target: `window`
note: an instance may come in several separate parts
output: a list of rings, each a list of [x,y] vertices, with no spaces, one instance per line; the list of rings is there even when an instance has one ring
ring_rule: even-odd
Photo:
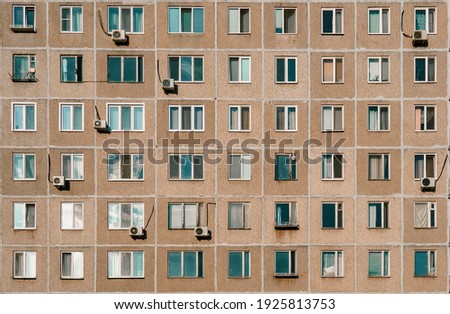
[[[228,32],[231,34],[250,34],[250,8],[228,8]]]
[[[144,106],[141,104],[108,104],[108,127],[113,131],[144,131]]]
[[[415,179],[419,179],[425,177],[430,178],[434,178],[435,176],[436,170],[435,172],[436,164],[436,155],[432,154],[415,154],[414,157],[414,177]]]
[[[183,154],[177,155],[169,155],[169,180],[194,180],[203,179],[203,155]]]
[[[287,228],[291,227],[298,228],[297,217],[297,210],[296,203],[292,202],[288,202],[286,203],[276,203],[275,206],[275,228]]]
[[[389,106],[374,105],[370,105],[369,107],[368,105],[368,130],[371,131],[387,131],[390,129]]]
[[[144,203],[108,203],[108,229],[127,229],[131,227],[144,227]]]
[[[250,252],[246,251],[229,251],[228,254],[228,278],[250,278]]]
[[[329,251],[326,251],[322,252],[322,277],[343,277],[344,275],[344,266],[343,251],[335,251],[327,252]]]
[[[389,154],[369,154],[368,157],[368,179],[371,180],[389,180],[390,178],[389,161]]]
[[[325,105],[327,106],[322,106],[322,131],[343,131],[344,129],[344,117],[343,113],[344,109],[343,106]]]
[[[276,109],[276,130],[279,131],[297,131],[297,113],[296,111],[297,107],[295,106],[276,106],[275,111]]]
[[[436,206],[436,202],[418,202],[414,204],[414,214],[415,228],[433,228],[437,227]]]
[[[169,131],[204,131],[204,121],[203,106],[169,106]]]
[[[83,104],[72,104],[60,103],[60,131],[84,131],[84,115]]]
[[[15,230],[20,229],[36,229],[36,205],[33,203],[16,203],[16,201],[13,205],[13,227]]]
[[[228,229],[250,229],[250,203],[229,203],[228,208]]]
[[[322,68],[323,74],[322,79],[322,83],[342,83],[344,82],[343,73],[343,58],[336,58],[332,57],[330,58],[326,57],[328,58],[322,58]]]
[[[387,202],[369,202],[368,205],[368,227],[371,228],[389,228],[389,203]]]
[[[342,203],[337,202],[333,202],[331,203],[322,203],[322,228],[343,228],[343,208]]]
[[[339,154],[325,154],[327,155],[322,155],[322,180],[336,180],[343,179],[343,155]]]
[[[434,57],[416,57],[414,58],[415,62],[415,77],[414,82],[418,83],[423,82],[436,82],[436,58]]]
[[[229,82],[240,83],[251,83],[251,61],[250,57],[229,57]]]
[[[343,9],[339,8],[328,8],[326,9],[322,9],[322,34],[343,34]]]
[[[369,58],[368,59],[368,82],[371,83],[389,82],[389,58],[381,57],[371,57]]]
[[[415,108],[415,130],[418,131],[434,131],[436,130],[435,113],[436,109],[434,105],[416,105]]]
[[[84,252],[61,252],[61,279],[83,279],[84,257]]]
[[[370,251],[369,253],[368,266],[368,276],[371,277],[388,277],[390,276],[390,272],[389,261],[390,260],[389,251]]]
[[[108,278],[144,278],[144,251],[133,251],[129,252],[121,251],[109,251],[108,254]]]
[[[295,277],[297,276],[296,265],[296,251],[291,250],[293,251],[275,251],[275,277]]]
[[[82,56],[62,56],[61,59],[61,76],[60,78],[61,82],[82,82]]]
[[[30,29],[35,32],[35,7],[33,6],[15,5],[13,7],[13,24],[10,28],[17,29]]]
[[[238,154],[240,155],[231,154],[228,159],[229,165],[229,180],[251,180],[251,156],[248,154]]]
[[[174,79],[177,82],[203,82],[203,57],[197,56],[170,56],[169,59],[169,68],[170,78]]]
[[[35,159],[35,154],[31,154],[13,153],[13,180],[32,180],[36,179],[35,168],[36,168]]]
[[[14,278],[19,279],[32,279],[36,278],[36,252],[32,251],[27,251],[23,252],[13,252],[14,258]]]
[[[427,250],[429,251],[415,251],[415,259],[414,276],[417,277],[425,277],[436,276],[436,252],[431,250]]]
[[[108,56],[107,72],[107,78],[108,82],[113,83],[138,83],[136,82],[143,83],[143,57],[139,56]]]
[[[82,230],[84,227],[84,203],[61,203],[61,230]]]
[[[84,180],[84,158],[83,154],[61,154],[61,172],[65,179],[70,180]]]
[[[168,29],[169,33],[204,33],[204,9],[201,7],[186,8],[176,7],[168,7]]]
[[[295,34],[296,32],[296,9],[290,8],[276,8],[275,11],[275,33],[278,34]]]
[[[124,30],[128,33],[144,33],[144,28],[143,30],[144,25],[143,20],[144,11],[142,7],[108,7],[108,32],[112,32],[114,30]]]
[[[182,277],[189,278],[199,278],[203,277],[203,252],[199,251],[184,251],[178,252],[172,251],[168,253],[168,278],[178,278]]]
[[[117,154],[108,154],[108,180],[144,180],[144,171],[143,154],[125,154],[121,155]]]
[[[32,103],[13,103],[13,112],[12,117],[13,131],[36,131],[36,104]]]
[[[368,12],[368,33],[371,34],[389,34],[390,30],[389,29],[389,9],[374,8],[370,8]]]
[[[250,131],[250,107],[248,106],[234,106],[234,105],[229,107],[229,131]]]
[[[276,65],[276,83],[297,83],[297,58],[295,57],[277,57],[276,59],[275,57]]]
[[[35,64],[35,55],[13,55],[13,81],[36,81],[35,74],[36,65]]]
[[[170,229],[192,229],[196,228],[199,224],[200,212],[200,205],[197,203],[169,203],[168,209],[169,213],[168,218],[169,216],[168,227]]]
[[[415,8],[415,30],[423,30],[430,34],[433,34],[437,32],[436,21],[437,23],[436,12],[436,8]]]
[[[296,156],[293,154],[277,154],[275,157],[275,180],[297,180],[296,161],[297,163]]]
[[[60,11],[61,21],[61,29],[60,29],[62,33],[83,33],[83,8],[80,6],[62,6]]]

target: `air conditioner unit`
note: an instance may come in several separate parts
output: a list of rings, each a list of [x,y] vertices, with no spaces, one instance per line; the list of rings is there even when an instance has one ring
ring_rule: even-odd
[[[197,238],[200,238],[209,237],[210,235],[209,231],[207,227],[196,227],[194,231]]]
[[[107,129],[107,124],[105,120],[100,120],[96,119],[93,124],[94,128],[98,130],[99,131],[106,131]]]
[[[63,176],[53,176],[53,185],[58,188],[64,188],[66,184],[65,179],[65,177]]]
[[[172,91],[176,88],[175,87],[174,79],[163,79],[162,82],[162,86],[163,90],[168,91]]]
[[[427,43],[427,32],[424,30],[415,30],[412,37],[413,45],[422,45],[426,43]]]
[[[130,236],[139,237],[144,235],[144,228],[142,227],[138,227],[134,226],[129,228],[129,234]]]
[[[435,189],[436,185],[436,181],[434,178],[430,178],[424,177],[425,178],[421,178],[421,190],[424,191],[431,191]]]
[[[112,33],[112,38],[113,42],[120,43],[125,43],[127,40],[127,38],[125,30],[113,30]]]

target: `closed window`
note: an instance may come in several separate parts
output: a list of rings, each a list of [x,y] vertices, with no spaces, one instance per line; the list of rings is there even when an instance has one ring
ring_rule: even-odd
[[[231,34],[250,34],[250,8],[228,8],[228,32]]]
[[[433,105],[416,105],[415,108],[415,131],[435,131],[436,129],[436,107]]]
[[[235,105],[237,106],[230,106],[229,109],[229,131],[250,131],[250,107],[248,106],[239,106]]]
[[[70,180],[84,180],[84,158],[83,154],[61,154],[61,172],[65,179]]]
[[[436,252],[431,250],[422,250],[420,251],[415,251],[414,262],[414,277],[427,277],[436,276]]]
[[[436,155],[434,154],[415,154],[414,157],[414,177],[415,179],[419,179],[425,177],[430,178],[434,178],[435,176],[436,170],[435,172],[436,166]]]
[[[326,9],[322,9],[322,34],[343,34],[343,9],[339,8],[328,8]]]
[[[15,28],[29,28],[34,30],[35,28],[35,7],[33,6],[21,5],[14,5],[13,8],[13,23],[12,27]]]
[[[275,180],[297,180],[297,160],[295,154],[277,154],[275,157]]]
[[[13,205],[13,227],[15,230],[20,229],[36,229],[36,203],[30,203],[14,202]]]
[[[371,57],[369,58],[368,59],[368,82],[371,83],[389,82],[389,58],[379,57]]]
[[[203,155],[183,154],[179,154],[177,155],[169,155],[169,180],[194,180],[203,179]]]
[[[108,278],[144,278],[144,251],[133,251],[129,252],[121,251],[109,251],[108,254]]]
[[[343,207],[342,203],[338,202],[333,202],[331,203],[322,203],[322,228],[343,228]]]
[[[284,203],[276,203],[275,206],[275,227],[278,228],[287,228],[292,227],[296,228],[298,227],[297,218],[297,207],[295,202],[288,202]]]
[[[295,106],[276,106],[275,111],[276,109],[276,130],[279,131],[296,131],[297,129],[297,107]]]
[[[233,203],[228,203],[228,229],[250,229],[250,203]]]
[[[128,33],[144,33],[144,9],[141,7],[121,7],[109,6],[108,9],[108,32],[112,32],[114,30],[124,30]]]
[[[322,156],[322,180],[338,180],[343,179],[343,155],[339,154],[325,154],[323,155]]]
[[[80,6],[62,6],[60,13],[61,28],[60,29],[62,33],[83,33],[83,8]]]
[[[228,278],[250,278],[250,252],[246,251],[229,251],[228,254]]]
[[[389,34],[390,31],[389,26],[389,9],[385,8],[370,8],[368,12],[368,33],[371,34]]]
[[[108,56],[107,73],[107,78],[108,82],[113,83],[139,83],[143,82],[143,57],[139,56]]]
[[[433,34],[437,32],[437,28],[436,25],[437,23],[436,8],[415,8],[415,30],[423,30],[430,34]]]
[[[13,180],[35,180],[36,178],[35,167],[36,169],[35,158],[35,154],[31,154],[13,153]]]
[[[415,202],[414,205],[414,224],[415,228],[433,228],[437,227],[436,204],[435,202]]]
[[[35,72],[36,72],[36,68],[35,55],[13,55],[13,81],[36,81]]]
[[[204,106],[180,106],[170,105],[169,108],[169,131],[204,131]]]
[[[415,66],[415,73],[414,82],[418,83],[427,82],[436,82],[436,58],[434,57],[416,57],[414,58]]]
[[[36,131],[36,104],[32,103],[13,103],[12,126],[13,131]]]
[[[344,277],[344,264],[343,251],[323,251],[322,254],[322,277]]]
[[[168,278],[199,278],[203,277],[203,252],[199,251],[172,251],[168,253]]]
[[[297,276],[296,259],[296,251],[292,250],[290,251],[275,251],[275,277],[292,277]]]
[[[168,227],[170,229],[193,229],[199,225],[199,221],[200,215],[199,216],[200,205],[197,203],[169,203],[168,208],[168,218],[169,216]]]
[[[84,227],[84,203],[61,203],[61,230],[82,230]]]
[[[371,277],[389,277],[390,275],[390,256],[389,251],[371,251],[369,252],[368,263],[368,276]]]
[[[61,59],[61,76],[60,78],[61,82],[82,82],[82,56],[62,56]]]
[[[32,251],[27,251],[23,252],[13,252],[14,260],[14,278],[19,279],[32,279],[36,278],[36,252]]]
[[[336,58],[332,57],[328,58],[322,58],[322,83],[342,83],[344,82],[343,71],[343,58]]]
[[[387,131],[391,128],[390,127],[389,106],[375,105],[372,105],[368,106],[368,130],[371,131]]]
[[[108,104],[108,127],[113,131],[144,131],[144,106],[141,104]]]
[[[83,104],[72,104],[60,103],[60,131],[84,131],[84,115]]]
[[[343,113],[344,109],[343,106],[331,105],[324,105],[326,106],[322,106],[322,131],[343,131],[344,129],[344,117]]]
[[[297,32],[296,29],[296,9],[292,8],[275,8],[275,33],[278,34],[294,34]]]
[[[389,161],[389,154],[369,154],[368,157],[368,179],[371,180],[389,180],[390,178]]]
[[[237,155],[232,153],[229,157],[229,180],[251,180],[251,156],[247,154],[241,154]]]
[[[84,273],[84,252],[61,252],[61,279],[83,279]]]
[[[196,57],[190,56],[170,56],[169,59],[169,68],[170,78],[174,79],[177,82],[203,82],[203,57],[197,56]]]
[[[296,83],[297,81],[297,58],[293,57],[277,57],[276,59],[275,57],[276,65],[276,83]]]
[[[143,154],[125,154],[121,155],[117,154],[108,154],[108,180],[144,180],[144,171]]]
[[[251,57],[229,57],[229,82],[244,83],[251,83]]]
[[[108,203],[108,229],[128,229],[131,227],[144,227],[144,203]]]
[[[169,33],[204,33],[204,9],[201,7],[186,8],[178,7],[168,7],[168,29]]]
[[[387,202],[369,202],[368,205],[368,227],[371,228],[389,228],[389,203]]]

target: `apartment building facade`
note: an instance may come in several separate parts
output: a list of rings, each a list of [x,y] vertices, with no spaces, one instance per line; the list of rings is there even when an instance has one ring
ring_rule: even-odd
[[[18,1],[1,3],[1,167],[0,292],[373,292],[394,293],[449,292],[448,153],[449,142],[448,1],[227,1],[134,1]]]

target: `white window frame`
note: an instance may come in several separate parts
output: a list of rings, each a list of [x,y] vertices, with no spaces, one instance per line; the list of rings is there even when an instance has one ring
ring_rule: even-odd
[[[274,276],[277,277],[296,277],[298,276],[298,272],[297,263],[298,265],[297,258],[297,254],[296,250],[276,250],[274,253],[275,260],[274,263]],[[277,253],[283,253],[285,252],[289,253],[288,264],[289,273],[277,273],[276,257]],[[292,262],[293,259],[295,262],[294,268],[295,272],[291,272],[292,266],[291,262]]]
[[[321,106],[321,115],[322,119],[321,120],[321,124],[322,132],[342,132],[345,130],[344,121],[345,121],[344,106],[342,105],[335,105],[325,104]],[[327,108],[331,108],[332,112],[332,119],[331,123],[332,127],[331,129],[326,129],[324,125],[324,109],[326,109]],[[341,109],[342,115],[342,120],[341,125],[342,123],[342,129],[340,130],[335,129],[334,120],[335,122],[335,109],[337,108]]]
[[[345,33],[344,28],[344,20],[345,22],[344,13],[344,8],[322,8],[321,11],[321,34],[324,35],[342,35]],[[333,27],[332,32],[324,32],[323,27],[324,20],[323,17],[323,12],[326,11],[332,11],[333,13],[332,21]],[[336,11],[337,11],[340,10],[341,12],[341,23],[342,29],[340,33],[337,33],[336,28]]]
[[[437,8],[435,7],[415,7],[414,12],[414,30],[418,30],[416,28],[416,11],[420,10],[424,10],[427,12],[425,13],[426,19],[426,30],[427,34],[437,34],[437,28],[438,30],[437,24],[438,20],[437,13]],[[430,9],[434,10],[435,14],[434,17],[434,26],[435,30],[434,31],[430,31],[429,28],[429,13]]]
[[[231,132],[250,132],[251,130],[251,106],[249,105],[230,105],[228,111],[229,122],[228,125],[228,130]],[[237,120],[238,128],[236,129],[231,129],[231,112],[232,108],[237,108],[238,114],[238,122]],[[243,129],[242,124],[242,108],[247,108],[249,113],[249,115],[248,113],[249,119],[248,123],[249,127],[248,129]]]
[[[145,278],[145,256],[144,251],[137,250],[135,251],[108,251],[107,254],[107,264],[108,262],[107,271],[108,275],[107,276],[108,279],[123,278],[133,279],[134,278]],[[125,276],[121,274],[119,274],[115,276],[113,275],[111,276],[109,272],[110,254],[111,253],[119,253],[120,257],[124,254],[130,254],[130,276]],[[141,252],[142,254],[142,263],[143,267],[141,276],[135,276],[133,275],[134,257],[134,253],[136,252]],[[120,262],[121,265],[122,263],[122,258],[119,258]]]
[[[204,166],[204,158],[203,154],[191,153],[180,153],[178,154],[169,154],[168,175],[169,182],[170,181],[201,181],[205,179]],[[181,176],[182,170],[181,155],[188,155],[192,156],[192,167],[191,178],[187,179],[182,179]],[[178,165],[179,166],[178,171],[179,175],[178,178],[171,178],[170,175],[170,157],[172,156],[179,156],[179,161],[180,161]],[[195,162],[194,164],[195,157],[201,157],[202,161],[202,178],[194,178],[195,169],[194,171]]]
[[[168,128],[170,132],[187,132],[191,131],[200,132],[204,132],[205,130],[205,113],[204,106],[202,105],[169,105],[168,116],[169,114],[169,119]],[[191,114],[191,128],[189,129],[182,129],[183,112],[182,108],[190,108]],[[173,129],[170,128],[172,123],[171,122],[171,109],[173,108],[177,108],[178,110],[178,127]],[[202,123],[202,128],[196,129],[195,126],[195,109],[198,109],[196,108],[201,108],[202,112],[202,118],[201,125]]]
[[[437,58],[434,56],[415,56],[414,59],[414,83],[436,83],[437,81],[437,69],[438,71],[437,62]],[[419,59],[424,59],[425,61],[425,80],[423,81],[417,81],[416,78],[416,60],[418,60]],[[434,59],[434,80],[428,80],[429,65],[429,61],[430,59]]]
[[[380,7],[382,8],[368,8],[368,23],[367,21],[368,29],[368,35],[389,35],[390,33],[390,8],[386,8]],[[370,11],[378,11],[379,13],[380,21],[379,19],[379,24],[380,28],[378,32],[370,32]],[[383,17],[382,15],[383,11],[387,11],[388,17],[387,30],[389,31],[386,33],[382,32],[383,28]]]
[[[36,29],[36,19],[37,21],[36,9],[35,5],[22,4],[12,5],[12,16],[13,24],[12,22],[11,28],[20,28],[27,29],[29,28],[27,24],[26,11],[27,8],[32,8],[34,12],[34,23],[32,28],[34,32]],[[23,22],[22,26],[17,26],[15,25],[14,16],[14,9],[15,7],[19,7],[23,8]]]
[[[83,81],[83,62],[82,64],[83,56],[81,55],[61,55],[60,58],[60,83],[82,83]],[[75,80],[72,81],[68,80],[63,80],[62,74],[63,68],[63,60],[67,58],[75,58],[75,67],[74,72],[75,76]],[[79,71],[79,65],[81,65],[81,71]],[[81,75],[78,74],[81,72]]]
[[[390,154],[388,153],[369,153],[368,156],[368,181],[388,181],[391,179],[390,174],[391,167],[390,162]],[[387,157],[388,163],[388,177],[386,178],[379,178],[371,179],[370,177],[371,169],[370,162],[370,158],[371,156],[376,157],[381,157],[381,165],[383,174],[385,173],[385,169],[384,162],[385,157]]]
[[[251,278],[251,252],[249,251],[240,251],[232,250],[227,252],[227,260],[228,265],[227,272],[227,278],[231,279],[242,278]],[[240,276],[231,276],[229,275],[230,269],[230,253],[240,253],[241,257],[242,265],[242,272]],[[248,255],[248,276],[245,275],[245,258],[246,252]]]
[[[345,176],[344,165],[344,154],[342,153],[323,153],[321,162],[323,163],[324,157],[325,156],[331,156],[332,168],[332,174],[331,178],[326,178],[324,177],[324,173],[322,173],[321,178],[323,180],[327,181],[336,180],[340,181],[344,180]],[[336,177],[334,176],[335,172],[335,161],[334,156],[341,156],[341,167],[342,177]]]
[[[13,81],[24,82],[33,82],[37,81],[36,76],[35,78],[36,67],[36,56],[33,54],[13,54],[13,60],[12,64],[13,68],[12,72],[13,74]],[[25,78],[16,77],[15,74],[15,67],[16,57],[27,57],[28,61],[27,70],[28,70],[27,77]],[[32,67],[35,71],[35,72],[31,72],[30,70]]]
[[[344,251],[340,250],[335,250],[337,251],[321,251],[321,277],[324,278],[340,278],[344,277]],[[334,266],[333,266],[335,270],[334,272],[334,276],[330,274],[331,275],[326,275],[323,263],[323,257],[324,253],[332,253],[334,256]],[[339,254],[341,257],[342,264],[339,263]]]
[[[344,229],[344,211],[343,202],[322,202],[321,205],[321,210],[322,218],[321,225],[321,229],[328,230],[340,229]],[[334,205],[335,215],[335,226],[333,227],[323,227],[323,205],[325,204],[330,204]],[[341,222],[341,226],[339,226],[339,212],[341,212],[342,221]]]
[[[36,179],[36,154],[32,153],[13,153],[13,166],[12,173],[13,171],[13,176],[12,176],[14,181],[35,181]],[[23,171],[24,177],[22,178],[14,178],[14,171],[15,167],[14,162],[14,157],[19,155],[22,156],[23,162]],[[26,173],[27,167],[26,160],[26,156],[33,156],[34,164],[33,163],[34,171],[34,177],[32,178],[26,178]]]
[[[35,279],[36,277],[36,261],[37,263],[36,255],[36,251],[14,251],[13,254],[13,278],[16,279]],[[27,262],[30,258],[34,260],[34,269],[30,269],[30,274],[28,277],[26,274]],[[23,256],[22,260],[24,264],[20,265],[16,265],[16,255],[18,254],[22,254]],[[21,276],[17,276],[16,274],[16,270],[17,266],[21,266],[23,275]]]
[[[37,116],[36,107],[37,107],[36,103],[32,102],[12,102],[11,105],[12,114],[11,115],[11,131],[16,132],[33,132],[37,130]],[[15,108],[17,107],[23,107],[23,119],[22,124],[23,122],[24,129],[16,129],[14,124],[15,118],[15,113],[16,115]],[[26,107],[28,107],[29,106],[33,106],[34,108],[34,128],[32,129],[26,129],[26,120],[27,122],[26,115]]]
[[[298,223],[298,219],[297,215],[298,215],[297,207],[297,203],[295,202],[275,202],[275,220],[275,229],[292,228],[297,228],[299,227]],[[289,207],[289,222],[286,224],[281,223],[281,221],[278,221],[277,214],[277,205],[279,204],[287,204]]]
[[[127,230],[131,227],[144,227],[145,207],[143,202],[108,202],[107,207],[107,214],[108,230]],[[119,206],[119,213],[118,222],[119,226],[115,227],[111,224],[110,219],[110,205],[113,204]],[[122,223],[122,211],[123,213],[122,206],[124,205],[129,205],[130,207],[130,225],[128,226],[121,227]],[[133,210],[133,209],[135,205],[143,206],[142,207],[142,217],[141,217],[139,225],[134,225],[134,220],[135,216]]]
[[[205,11],[204,7],[200,6],[194,6],[190,7],[182,6],[168,6],[167,15],[167,32],[170,34],[204,34],[205,32]],[[190,9],[191,11],[191,31],[189,32],[183,32],[181,27],[182,23],[182,17],[181,10],[183,9]],[[203,12],[202,16],[203,20],[203,31],[201,32],[194,32],[194,17],[193,10],[195,9],[201,9]],[[179,31],[170,31],[170,10],[168,9],[178,9],[179,11]]]
[[[247,35],[251,34],[251,8],[249,7],[229,7],[228,10],[228,34],[232,35],[241,34]],[[241,29],[241,10],[244,10],[242,9],[250,11],[249,12],[249,22],[248,20],[249,26],[249,30],[248,32],[244,32],[240,31]],[[237,29],[239,30],[238,32],[234,32],[230,31],[230,11],[232,11],[233,10],[237,10],[238,12],[238,22]]]
[[[135,35],[144,34],[145,32],[145,11],[144,6],[134,6],[122,5],[124,6],[118,5],[111,5],[107,7],[107,13],[108,29],[108,33],[112,35],[112,31],[109,31],[109,9],[112,8],[118,8],[119,12],[118,25],[119,23],[119,30],[123,29],[122,26],[122,9],[130,9],[130,21],[131,31],[127,31],[126,33]],[[142,32],[137,32],[133,31],[133,12],[135,8],[142,8]]]
[[[180,228],[177,227],[169,224],[168,227],[169,230],[192,230],[199,226],[200,219],[202,207],[200,203],[179,203],[175,202],[173,203],[169,203],[168,206],[168,216],[171,222],[172,220],[172,214],[170,211],[171,205],[177,205],[182,206],[181,217],[182,222]],[[196,218],[195,216],[196,223],[195,227],[189,227],[185,225],[186,219],[185,221],[186,213],[186,205],[192,205],[196,206]]]
[[[84,252],[80,251],[62,251],[60,255],[60,278],[65,280],[68,279],[83,279],[84,277]],[[63,255],[64,255],[68,254],[71,256],[70,275],[65,277],[63,269],[64,268],[63,263]],[[81,270],[81,274],[80,275],[76,275],[75,273],[75,269],[78,265],[79,266]]]
[[[388,229],[390,226],[390,220],[389,211],[390,213],[389,206],[389,202],[383,201],[369,201],[368,204],[368,228],[371,229]],[[371,225],[370,213],[371,215],[370,207],[373,203],[373,205],[380,204],[381,206],[381,226],[376,226],[376,220],[375,218],[374,225]],[[376,217],[376,213],[375,211],[375,215]]]
[[[167,278],[203,278],[204,276],[204,270],[205,266],[204,259],[204,252],[202,251],[168,251],[167,254]],[[196,253],[196,261],[195,265],[196,273],[194,276],[185,276],[184,273],[184,258],[185,253],[192,253]],[[180,270],[181,276],[170,276],[169,273],[169,257],[170,253],[180,253],[181,255]],[[202,261],[202,274],[199,274],[198,269],[199,271],[199,262],[200,258]]]
[[[112,125],[109,122],[111,121],[110,114],[110,108],[117,107],[118,109],[118,121],[119,129],[114,129],[110,131],[117,132],[144,132],[145,130],[145,105],[142,103],[107,103],[107,109],[106,107],[107,112],[106,115],[108,118],[107,123],[108,121],[108,126]],[[130,130],[124,130],[122,126],[122,110],[120,110],[124,107],[130,107],[130,113],[131,111],[130,120]],[[142,130],[138,129],[135,129],[134,121],[135,109],[136,108],[142,108]]]
[[[390,267],[391,264],[390,259],[390,251],[388,250],[369,250],[368,255],[368,278],[386,278],[390,277]],[[381,271],[381,275],[373,276],[370,275],[370,257],[371,253],[380,253],[381,255],[381,263],[380,267]],[[388,259],[387,264],[388,262],[387,269],[387,274],[384,274],[385,263],[384,256],[387,252]]]
[[[14,202],[13,205],[13,229],[16,230],[35,230],[36,228],[36,220],[37,212],[36,203],[30,202]],[[20,206],[20,208],[17,208],[18,210],[20,209],[24,210],[23,215],[24,219],[23,220],[23,226],[16,226],[15,223],[16,213],[16,205]],[[34,206],[34,220],[33,225],[35,226],[27,226],[27,222],[26,224],[27,219],[26,218],[28,210],[28,205],[30,205]]]
[[[275,57],[275,83],[278,84],[297,84],[298,82],[298,66],[297,57],[283,56],[277,56],[279,57]],[[277,78],[277,69],[278,71],[277,65],[277,61],[279,60],[284,60],[284,78],[282,81],[278,81]],[[288,78],[289,72],[288,60],[294,60],[295,62],[295,69],[294,67],[295,73],[295,80],[290,82]]]
[[[59,127],[59,131],[62,132],[83,132],[84,130],[84,104],[82,103],[60,103],[59,106],[59,121],[60,119]],[[65,108],[66,107],[70,108],[71,126],[69,129],[63,129],[63,110],[61,109]],[[79,130],[74,129],[74,107],[81,107],[81,129]]]
[[[228,230],[246,230],[251,229],[250,220],[251,222],[251,204],[248,202],[229,202],[228,205]],[[230,217],[231,205],[240,206],[241,213],[242,219],[242,226],[239,226],[235,227],[231,225]]]
[[[107,167],[108,181],[112,181],[110,182],[117,181],[144,181],[145,177],[145,167],[144,154],[108,154],[108,163]],[[111,178],[109,177],[111,164],[110,164],[109,160],[110,160],[109,156],[111,156],[114,155],[119,156],[119,178]],[[131,173],[130,178],[122,178],[122,172],[121,161],[124,155],[129,155],[131,164],[130,165],[130,169]],[[142,177],[141,179],[137,178],[133,178],[134,158],[134,156],[140,156],[138,155],[142,156]]]
[[[276,132],[296,132],[298,129],[298,117],[297,106],[293,105],[276,105],[275,108],[275,128]],[[289,120],[288,109],[292,109],[293,107],[295,114],[295,125],[293,129],[288,129],[288,122]],[[283,109],[284,129],[280,128],[277,128],[277,116],[279,107]]]
[[[436,202],[414,202],[414,228],[417,229],[433,229],[437,228],[437,206]],[[424,227],[418,226],[416,208],[417,204],[424,205],[424,203],[427,207],[427,226]]]
[[[346,81],[344,79],[345,75],[344,71],[345,67],[344,61],[344,57],[322,57],[322,75],[321,80],[323,84],[342,84]],[[333,62],[333,80],[331,81],[325,81],[324,78],[324,60],[332,60]],[[337,80],[337,64],[339,64],[335,61],[340,60],[338,59],[342,60],[341,65],[342,63],[342,81]]]
[[[170,58],[178,58],[178,80],[174,80],[175,82],[183,84],[198,83],[204,83],[205,81],[205,63],[204,56],[196,55],[169,55],[168,58],[169,59],[168,66],[168,73],[170,73]],[[191,60],[191,81],[181,80],[182,66],[181,58],[190,58]],[[194,60],[197,59],[201,59],[202,61],[202,80],[195,80],[195,64]]]
[[[70,6],[62,5],[64,6],[60,6],[60,32],[63,33],[72,33],[79,34],[83,33],[83,27],[84,19],[83,21],[84,15],[83,6],[79,5]],[[73,31],[72,25],[73,17],[73,9],[75,8],[81,8],[81,18],[80,31]],[[64,9],[70,9],[70,16],[68,22],[69,20],[70,29],[69,31],[65,31],[61,28],[63,28],[62,17],[62,10]]]
[[[291,7],[275,7],[274,20],[274,26],[275,24],[274,31],[275,35],[293,35],[297,34],[297,8]],[[293,10],[295,11],[294,16],[295,14],[295,28],[294,32],[286,32],[285,27],[284,29],[285,23],[285,10]],[[276,30],[276,12],[277,10],[281,10],[281,15],[282,31],[281,33],[277,33]]]
[[[251,63],[251,56],[229,56],[228,61],[228,67],[230,72],[230,65],[231,59],[238,59],[238,80],[234,81],[231,81],[231,73],[229,73],[228,78],[228,82],[231,84],[241,84],[243,83],[248,84],[252,82],[251,71],[252,66]],[[248,59],[249,61],[249,74],[248,72],[249,80],[247,81],[241,80],[242,74],[242,60],[244,59]]]
[[[107,82],[113,84],[119,84],[123,83],[128,84],[134,84],[145,83],[145,60],[143,56],[141,55],[108,55],[107,58],[107,69],[106,73],[107,77]],[[125,64],[124,60],[125,58],[129,58],[129,59],[133,58],[136,59],[136,75],[135,80],[131,81],[126,81],[124,80],[125,74]],[[110,70],[109,69],[109,60],[110,58],[114,58],[119,59],[120,57],[120,81],[111,81],[109,77]],[[140,69],[139,64],[139,59],[141,60],[142,68],[143,69]],[[140,80],[140,75],[142,78],[142,80]],[[140,73],[140,70],[142,70],[142,73]]]
[[[368,114],[369,116],[371,106],[372,107],[376,107],[377,109],[377,129],[373,130],[369,128],[370,124],[369,117],[368,115],[368,121],[367,128],[368,132],[386,132],[390,131],[390,124],[391,120],[390,115],[391,110],[390,109],[390,105],[381,105],[369,104],[367,108],[368,112]],[[387,108],[388,114],[388,127],[386,130],[382,130],[381,127],[381,108]]]
[[[231,181],[247,181],[251,180],[251,163],[252,159],[250,154],[241,154],[231,153],[227,156],[229,156],[228,161],[228,180]],[[232,156],[240,156],[240,175],[242,175],[238,178],[231,178],[231,169],[232,165],[231,160]],[[248,172],[248,177],[244,177],[243,173]],[[247,171],[245,171],[246,166],[247,167],[248,167]]]
[[[419,105],[415,105],[414,110],[415,108],[415,122],[417,119],[417,109],[423,109],[424,113],[424,129],[415,129],[416,132],[432,132],[437,131],[437,106],[433,104],[434,105],[426,104],[417,104]],[[428,129],[427,126],[427,120],[428,110],[429,108],[433,108],[434,114],[434,129]]]
[[[64,161],[63,163],[64,157],[70,156],[70,170],[71,176],[69,177],[65,177],[66,180],[75,181],[84,181],[85,177],[84,176],[84,154],[82,153],[65,153],[61,154],[61,176],[64,172]],[[83,164],[81,176],[80,178],[73,178],[74,168],[74,157],[77,156],[81,156],[82,164]]]
[[[60,207],[60,211],[61,217],[60,226],[61,230],[84,230],[84,203],[76,202],[61,202]],[[71,218],[72,222],[71,227],[65,226],[67,227],[63,227],[64,213],[64,208],[63,210],[64,205],[70,206],[71,208]],[[75,205],[81,206],[81,222],[82,226],[76,227],[75,220]]]
[[[437,154],[433,153],[415,153],[414,156],[414,180],[416,181],[422,179],[422,177],[416,177],[416,175],[415,160],[416,156],[423,156],[424,160],[424,167],[423,172],[426,176],[427,162],[427,156],[434,156],[434,178],[436,177],[437,171]]]
[[[390,57],[368,57],[367,60],[367,81],[369,84],[384,83],[390,83]],[[370,61],[375,59],[378,63],[378,79],[376,80],[371,80],[370,77]],[[384,61],[387,60],[388,66],[388,71],[387,75],[388,79],[386,80],[382,80],[383,76],[383,71],[382,62]]]
[[[427,252],[428,262],[427,260],[428,271],[428,275],[426,276],[418,276],[414,274],[414,277],[418,278],[435,277],[436,277],[437,269],[437,257],[436,259],[437,252],[434,250],[416,250],[415,249],[414,254],[417,252]],[[431,269],[431,265],[435,266],[434,267],[434,271],[432,273]],[[414,263],[414,267],[415,269],[415,265]],[[415,254],[414,257],[415,259]]]

